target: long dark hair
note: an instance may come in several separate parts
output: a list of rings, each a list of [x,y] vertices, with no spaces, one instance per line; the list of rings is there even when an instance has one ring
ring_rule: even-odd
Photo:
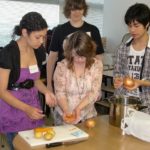
[[[42,15],[36,12],[30,12],[26,14],[22,17],[22,18],[19,25],[16,25],[14,28],[12,36],[13,40],[15,37],[15,35],[20,36],[22,35],[22,29],[26,29],[28,33],[29,34],[34,31],[39,31],[44,29],[48,27],[48,26],[45,19],[42,16]]]

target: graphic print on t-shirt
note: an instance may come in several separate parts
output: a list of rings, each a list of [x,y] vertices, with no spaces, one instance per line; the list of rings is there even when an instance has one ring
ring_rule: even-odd
[[[130,51],[128,57],[128,62],[129,76],[135,79],[140,79],[140,75],[142,64],[143,59],[145,51],[145,49],[144,49],[140,51],[136,51],[132,46],[131,44],[130,49]],[[139,88],[136,89],[128,92],[129,97],[130,96],[139,96]]]
[[[131,45],[130,50],[128,57],[128,62],[129,74],[132,78],[136,79],[140,79],[140,73],[143,59],[144,55],[145,49],[144,49],[140,51],[133,50],[135,49],[131,46],[133,45]]]

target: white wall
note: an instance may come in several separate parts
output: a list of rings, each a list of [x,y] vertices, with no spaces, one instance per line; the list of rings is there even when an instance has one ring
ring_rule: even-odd
[[[104,0],[104,20],[103,31],[103,35],[107,37],[107,45],[106,49],[111,52],[116,50],[117,47],[120,43],[123,35],[128,31],[127,28],[126,24],[124,22],[124,16],[128,7],[136,3],[136,2],[143,3],[147,4],[150,8],[150,0]]]

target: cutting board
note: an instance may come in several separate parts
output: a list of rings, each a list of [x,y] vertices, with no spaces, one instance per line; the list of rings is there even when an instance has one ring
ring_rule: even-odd
[[[22,131],[18,133],[31,147],[44,145],[47,144],[58,142],[76,141],[84,140],[88,139],[89,135],[85,132],[77,127],[73,125],[64,125],[60,126],[56,126],[52,127],[54,130],[56,134],[55,135],[53,139],[48,141],[43,138],[37,139],[34,137],[34,130],[32,130]]]

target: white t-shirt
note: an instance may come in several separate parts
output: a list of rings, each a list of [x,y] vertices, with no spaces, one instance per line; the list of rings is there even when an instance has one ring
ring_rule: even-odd
[[[140,74],[142,66],[143,56],[144,58],[145,49],[138,51],[134,49],[132,45],[130,47],[130,51],[128,57],[128,64],[129,72],[129,76],[135,79],[140,79]],[[126,95],[133,96],[139,96],[139,87],[138,89],[131,91]]]

